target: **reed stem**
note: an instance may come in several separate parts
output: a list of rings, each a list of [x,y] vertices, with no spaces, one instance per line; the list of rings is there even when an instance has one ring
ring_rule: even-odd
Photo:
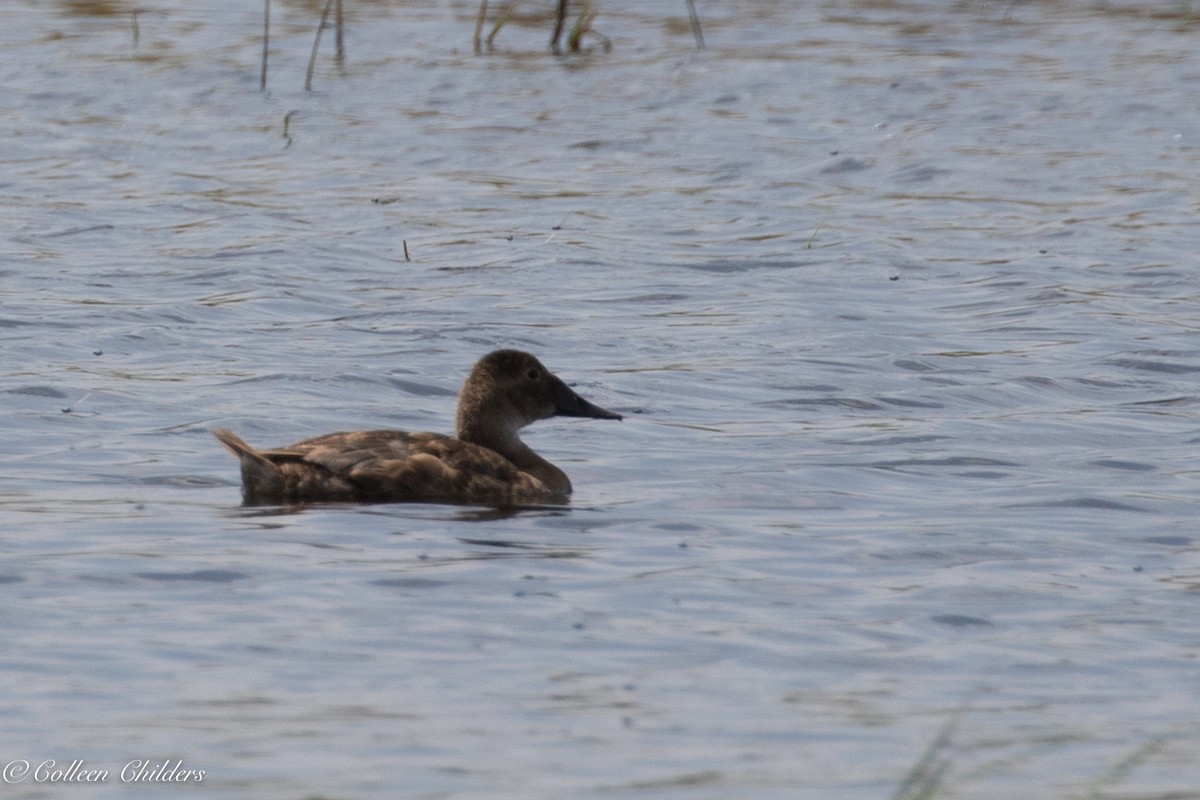
[[[482,0],[477,16],[473,40],[474,53],[477,55],[481,53],[481,35],[488,7],[488,0]]]
[[[558,0],[555,25],[551,41],[551,49],[553,54],[557,55],[561,54],[559,43],[564,27],[567,12],[568,0]]]
[[[693,33],[695,38],[698,49],[705,49],[705,44],[699,18],[694,5],[694,0],[685,0]]]
[[[321,18],[316,34],[306,73],[305,90],[311,91],[316,59],[322,32],[327,26],[329,16],[334,4],[335,0],[327,0]]]
[[[263,34],[262,38],[263,42],[260,79],[260,91],[265,91],[267,81],[269,42],[270,0],[264,0]]]

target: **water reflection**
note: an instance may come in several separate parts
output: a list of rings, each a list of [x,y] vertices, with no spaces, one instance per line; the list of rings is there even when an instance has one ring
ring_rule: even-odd
[[[521,541],[494,539],[475,539],[460,537],[457,539],[463,544],[486,549],[464,552],[457,560],[480,560],[514,558],[578,559],[587,557],[592,554],[576,545],[568,548],[558,545],[532,541]]]

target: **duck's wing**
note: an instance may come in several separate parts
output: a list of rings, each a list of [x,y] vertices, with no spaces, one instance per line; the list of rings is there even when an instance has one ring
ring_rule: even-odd
[[[542,483],[493,450],[439,434],[379,430],[329,434],[258,454],[289,478],[284,482],[293,501],[347,500],[385,502],[444,502],[495,505],[521,505],[560,501]]]
[[[375,430],[332,433],[300,441],[288,446],[261,452],[263,456],[279,464],[302,462],[318,466],[334,474],[347,476],[382,462],[404,461],[423,451],[426,442],[449,437],[431,433],[413,433],[396,430]]]

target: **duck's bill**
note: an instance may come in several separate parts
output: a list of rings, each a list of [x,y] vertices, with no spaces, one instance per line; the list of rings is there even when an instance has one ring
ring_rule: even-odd
[[[556,405],[555,416],[583,417],[588,418],[622,420],[621,415],[604,409],[591,403],[580,396],[563,383],[556,399]]]

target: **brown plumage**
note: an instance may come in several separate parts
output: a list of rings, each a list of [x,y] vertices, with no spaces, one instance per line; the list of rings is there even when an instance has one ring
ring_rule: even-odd
[[[331,433],[272,450],[255,450],[229,429],[215,429],[214,436],[241,461],[244,498],[247,505],[340,501],[361,502],[430,502],[509,506],[566,502],[573,488],[564,471],[534,453],[518,436],[519,429],[537,420],[559,415],[621,420],[621,416],[598,407],[583,399],[527,352],[500,349],[478,360],[458,395],[455,436],[387,430]]]

